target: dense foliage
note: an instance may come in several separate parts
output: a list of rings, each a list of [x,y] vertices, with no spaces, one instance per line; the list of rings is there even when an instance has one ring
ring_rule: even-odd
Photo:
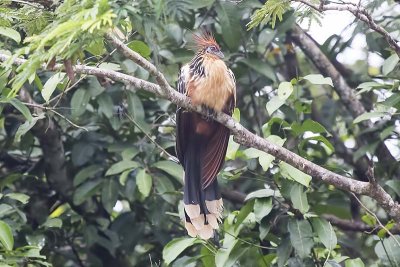
[[[111,31],[123,38],[130,48],[155,64],[173,87],[176,83],[179,68],[195,54],[190,49],[192,32],[205,28],[212,30],[225,55],[226,61],[236,76],[238,101],[234,116],[248,129],[334,172],[368,182],[370,166],[374,167],[376,180],[396,199],[400,196],[400,170],[397,162],[399,141],[399,57],[391,49],[382,35],[370,29],[368,24],[356,20],[351,24],[352,36],[347,40],[339,34],[331,36],[319,47],[368,111],[356,117],[352,109],[337,91],[338,77],[326,77],[327,72],[313,64],[315,60],[299,48],[292,31],[300,19],[318,24],[324,15],[305,5],[273,0],[266,1],[176,0],[153,1],[103,0],[25,1],[2,0],[0,4],[0,54],[11,55],[0,67],[0,266],[326,266],[400,266],[400,229],[372,198],[356,196],[321,182],[264,152],[240,146],[231,138],[225,167],[218,177],[225,200],[224,221],[214,240],[208,241],[187,237],[182,224],[182,169],[175,159],[174,105],[147,92],[104,78],[74,74],[71,65],[82,64],[121,72],[146,80],[154,81],[147,71],[122,55],[105,39],[104,34]],[[400,37],[398,2],[374,0],[363,6],[375,20],[394,36]],[[347,66],[336,60],[358,34],[367,40],[366,56],[377,55],[385,59],[382,68],[372,67],[366,59]],[[64,64],[65,72],[51,71],[56,64]],[[22,65],[14,65],[13,60],[19,57],[27,59]]]

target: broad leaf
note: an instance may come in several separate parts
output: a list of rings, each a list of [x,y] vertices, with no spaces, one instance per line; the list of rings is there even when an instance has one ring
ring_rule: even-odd
[[[114,206],[118,199],[118,193],[119,187],[117,182],[113,179],[109,178],[108,180],[103,183],[102,189],[101,200],[104,207],[107,211],[110,215],[112,211]]]
[[[21,37],[19,33],[15,30],[11,28],[5,27],[0,27],[0,35],[6,36],[7,37],[13,40],[17,43],[20,43],[21,41]]]
[[[139,191],[143,196],[145,198],[149,196],[152,186],[152,177],[148,174],[147,174],[145,169],[140,169],[137,174],[136,177],[136,181]]]
[[[353,123],[356,124],[360,122],[374,118],[382,117],[386,115],[390,115],[386,112],[370,112],[362,114],[361,115],[354,119]]]
[[[254,207],[254,211],[255,217],[257,222],[260,223],[262,219],[270,213],[272,209],[272,198],[270,197],[268,198],[258,198],[255,200]]]
[[[289,82],[284,82],[280,83],[277,92],[278,90],[278,97],[283,100],[287,100],[285,99],[289,98],[293,91],[293,85]]]
[[[400,240],[400,236],[398,235],[394,235],[396,236],[391,236],[383,240],[378,242],[375,247],[375,251],[376,255],[380,258],[384,266],[400,266],[400,245],[399,247]]]
[[[41,92],[43,99],[47,102],[49,101],[51,96],[59,83],[64,79],[65,75],[65,73],[61,73],[61,72],[55,74],[47,80],[42,89]]]
[[[142,41],[138,40],[134,40],[128,44],[128,47],[139,54],[143,57],[145,58],[149,58],[151,51],[147,44]]]
[[[130,169],[130,170],[138,168],[140,166],[138,162],[128,160],[124,160],[114,164],[108,169],[105,175],[108,176],[118,174],[123,172],[126,170]]]
[[[311,179],[312,179],[310,175],[306,174],[292,166],[284,162],[280,162],[279,165],[281,172],[282,176],[288,179],[290,179],[296,181],[301,184],[307,187],[309,186]]]
[[[16,109],[22,113],[26,119],[30,122],[34,119],[33,118],[28,108],[19,100],[15,98],[13,98],[9,100],[9,103],[13,105]]]
[[[183,171],[182,166],[174,162],[170,161],[160,161],[153,164],[153,167],[157,168],[164,171],[169,174],[176,178],[178,181],[182,183]]]
[[[6,223],[4,221],[0,220],[0,242],[4,249],[8,251],[10,251],[13,249],[14,243],[14,239],[12,233],[11,227]]]
[[[196,238],[188,238],[184,237],[182,238],[178,238],[174,239],[167,244],[165,246],[163,250],[163,259],[166,263],[168,265],[174,261],[185,249],[193,245],[198,242]]]
[[[318,235],[319,238],[322,243],[327,249],[332,250],[336,247],[337,243],[337,238],[332,226],[329,222],[322,218],[312,218],[311,220],[313,228]]]
[[[306,220],[299,220],[291,218],[288,223],[288,230],[290,234],[290,238],[292,246],[294,247],[298,255],[302,258],[308,257],[314,244],[312,230],[310,223]]]
[[[296,183],[292,185],[290,192],[291,200],[294,208],[299,210],[302,214],[304,214],[309,211],[309,206],[306,193],[304,190],[303,185]]]
[[[241,37],[242,39],[241,33],[242,35],[240,20],[240,10],[233,3],[227,2],[221,2],[219,0],[216,6],[216,11],[218,15],[220,21],[220,25],[222,29],[222,35],[225,42],[231,50],[236,50],[240,43]]]
[[[357,259],[349,259],[345,261],[345,267],[365,267],[365,266],[361,259],[359,258],[355,258]]]
[[[30,196],[27,195],[22,193],[9,193],[4,196],[18,201],[22,203],[23,204],[27,204],[29,200]]]
[[[395,53],[393,54],[385,60],[382,67],[382,71],[383,75],[387,75],[395,68],[399,61],[399,56]]]
[[[332,79],[329,77],[324,77],[320,74],[310,74],[302,78],[306,80],[307,80],[313,84],[320,85],[329,85],[333,87]]]

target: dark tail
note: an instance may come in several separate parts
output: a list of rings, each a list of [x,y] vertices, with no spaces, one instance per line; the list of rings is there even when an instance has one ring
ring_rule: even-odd
[[[202,176],[201,169],[204,144],[200,139],[189,141],[185,154],[184,171],[185,169],[184,188],[185,229],[186,228],[189,235],[193,237],[199,236],[203,239],[208,239],[212,237],[215,229],[218,229],[218,224],[221,220],[221,216],[223,205],[218,186],[217,178],[207,187],[203,189],[201,180]]]

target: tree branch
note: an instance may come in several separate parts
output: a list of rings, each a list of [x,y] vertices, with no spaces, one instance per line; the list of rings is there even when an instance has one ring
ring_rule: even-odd
[[[344,11],[348,11],[356,17],[362,21],[368,24],[368,27],[383,36],[389,45],[396,53],[400,58],[400,44],[382,27],[375,22],[371,16],[365,9],[360,7],[360,5],[349,3],[333,4],[335,3],[317,5],[305,0],[290,0],[293,2],[298,2],[310,7],[320,12],[329,10]]]
[[[392,199],[388,193],[378,184],[372,184],[351,179],[347,177],[336,174],[313,163],[282,147],[272,143],[267,140],[252,133],[229,116],[218,111],[212,118],[228,128],[238,143],[249,147],[253,147],[270,154],[281,160],[286,162],[304,172],[310,175],[316,179],[332,185],[338,188],[358,194],[372,197],[396,222],[400,222],[400,205]],[[115,71],[81,65],[77,65],[73,67],[75,74],[87,74],[99,77],[107,77],[113,80],[128,84],[160,96],[183,108],[200,113],[204,115],[209,115],[207,111],[201,107],[192,105],[189,98],[172,89],[163,88],[156,84],[142,80],[132,76]],[[10,55],[0,54],[0,61],[5,61],[10,59]],[[62,70],[64,66],[61,64],[57,64],[51,70]],[[13,63],[19,65],[26,61],[21,59],[16,59]],[[162,91],[168,89],[168,94],[161,93]],[[42,69],[46,69],[46,65],[42,65]]]

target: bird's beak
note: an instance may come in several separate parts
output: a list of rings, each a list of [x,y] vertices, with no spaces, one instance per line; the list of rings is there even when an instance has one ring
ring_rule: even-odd
[[[219,58],[223,59],[224,57],[224,53],[223,55],[222,51],[218,51],[216,54]]]

